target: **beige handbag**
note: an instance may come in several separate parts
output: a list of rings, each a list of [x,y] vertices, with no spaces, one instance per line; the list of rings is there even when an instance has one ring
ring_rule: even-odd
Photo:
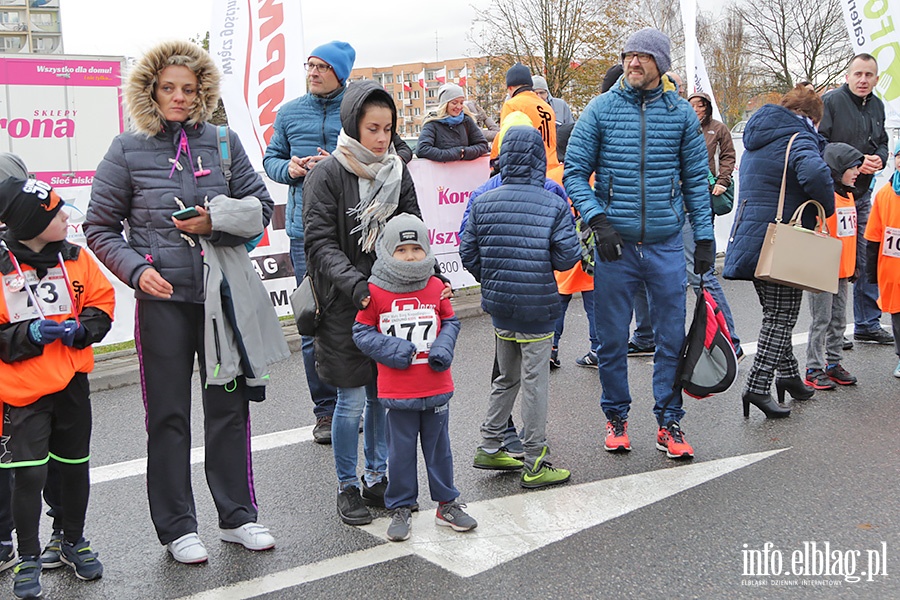
[[[755,272],[756,279],[763,280],[809,291],[836,293],[838,289],[839,269],[842,245],[839,240],[828,235],[824,207],[814,200],[808,200],[799,206],[788,223],[782,223],[789,152],[793,141],[798,134],[794,133],[789,142],[785,154],[785,163],[775,223],[769,223]],[[808,204],[816,207],[818,214],[817,230],[802,228],[801,217]]]

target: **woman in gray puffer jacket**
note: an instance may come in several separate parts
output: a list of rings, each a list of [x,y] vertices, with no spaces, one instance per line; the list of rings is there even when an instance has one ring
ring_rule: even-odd
[[[223,171],[215,126],[206,123],[218,103],[220,74],[206,51],[190,42],[165,42],[152,49],[134,65],[125,89],[125,99],[135,130],[116,137],[96,172],[84,228],[90,249],[117,277],[136,290],[135,341],[139,359],[148,438],[147,484],[151,516],[160,541],[179,563],[206,562],[207,552],[197,533],[196,513],[191,487],[191,383],[195,355],[199,356],[205,423],[206,475],[218,512],[221,539],[259,551],[275,546],[267,529],[257,524],[257,511],[249,449],[249,402],[244,377],[238,376],[230,386],[208,385],[204,359],[204,264],[199,238],[218,246],[237,246],[249,240],[220,231],[204,204],[219,194],[238,199],[254,196],[262,203],[262,227],[268,224],[274,204],[234,133],[228,132],[232,157],[230,182]],[[180,209],[194,207],[197,216],[175,219],[172,214]],[[124,222],[128,223],[127,238],[123,236]]]

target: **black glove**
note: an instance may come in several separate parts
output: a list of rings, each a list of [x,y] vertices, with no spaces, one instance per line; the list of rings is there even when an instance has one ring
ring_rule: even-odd
[[[714,263],[715,258],[714,251],[714,244],[712,240],[703,240],[695,242],[694,261],[694,273],[700,275],[704,274],[710,270]]]
[[[601,261],[608,262],[612,262],[620,259],[622,255],[622,240],[620,236],[612,226],[608,222],[606,215],[602,213],[591,218],[589,224],[594,233],[595,242],[598,255]]]
[[[66,326],[63,324],[50,319],[34,319],[29,325],[28,332],[28,336],[33,343],[39,345],[45,345],[62,338],[66,331]]]

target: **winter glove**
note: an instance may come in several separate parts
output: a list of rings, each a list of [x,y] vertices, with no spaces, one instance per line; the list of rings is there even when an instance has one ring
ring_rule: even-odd
[[[27,337],[35,344],[40,345],[46,345],[61,338],[66,333],[66,326],[63,324],[50,319],[35,319],[29,324]]]
[[[714,246],[712,240],[696,241],[694,255],[694,273],[700,275],[704,274],[710,270],[714,263],[715,258],[714,253]]]
[[[72,347],[76,341],[83,342],[86,336],[86,331],[83,325],[78,322],[74,319],[68,319],[62,323],[66,327],[65,331],[61,337],[62,343],[66,346]]]
[[[619,234],[608,222],[606,215],[602,213],[591,218],[589,224],[594,233],[594,237],[598,255],[601,261],[608,262],[612,262],[620,259],[622,255],[622,240]]]

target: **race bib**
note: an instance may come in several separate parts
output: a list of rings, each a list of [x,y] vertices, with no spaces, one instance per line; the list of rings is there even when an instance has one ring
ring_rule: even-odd
[[[11,323],[40,318],[42,312],[44,316],[59,315],[66,315],[72,312],[71,298],[66,289],[66,282],[61,267],[50,268],[44,277],[39,279],[35,270],[24,271],[24,279],[16,273],[3,276],[2,287]],[[33,302],[26,286],[31,289],[40,307],[40,312]]]
[[[885,227],[882,248],[882,254],[889,257],[900,258],[900,236],[900,228]]]
[[[427,356],[432,344],[436,338],[438,325],[435,311],[430,308],[417,308],[419,309],[396,310],[381,314],[379,318],[379,331],[386,335],[405,339],[415,344],[417,352],[412,364],[418,364],[427,363]]]
[[[857,232],[857,216],[855,207],[852,206],[848,207],[840,207],[836,208],[836,216],[837,230],[836,234],[838,238],[849,237],[855,236]]]

